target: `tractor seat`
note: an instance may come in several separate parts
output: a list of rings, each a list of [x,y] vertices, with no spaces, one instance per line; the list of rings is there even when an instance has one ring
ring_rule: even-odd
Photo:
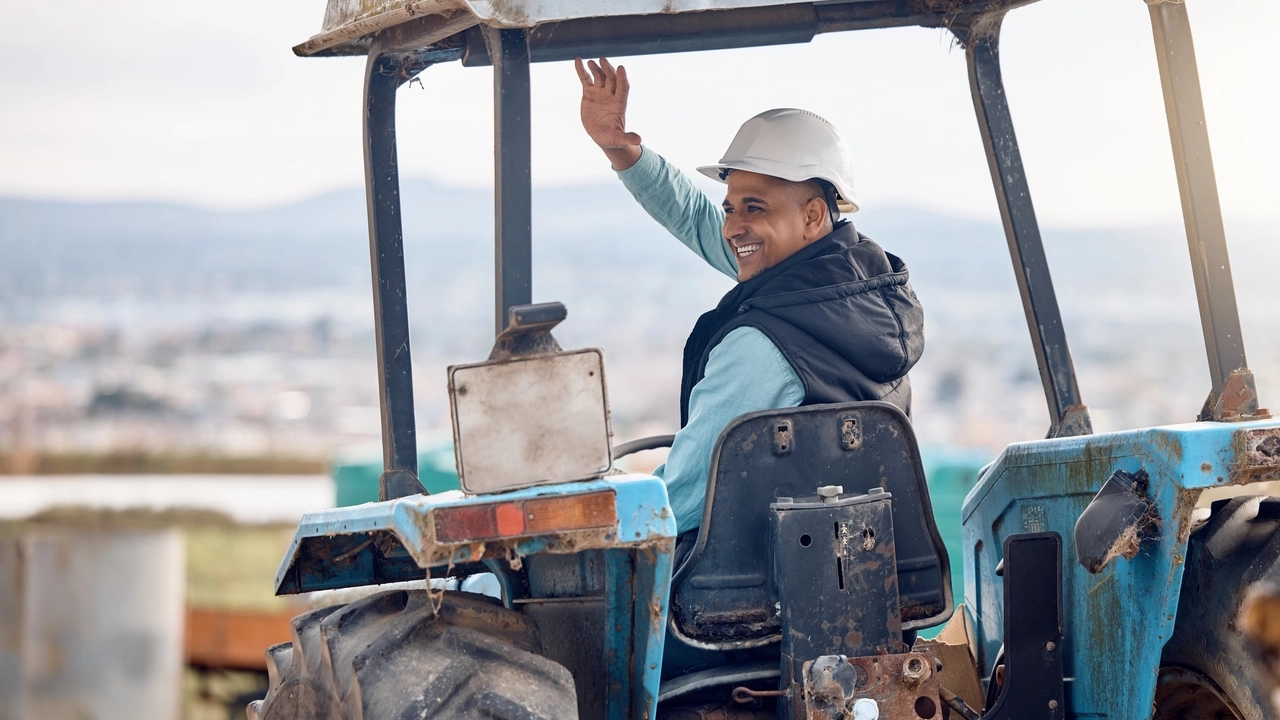
[[[917,443],[909,420],[897,406],[882,402],[856,402],[765,411],[738,416],[721,434],[712,457],[703,518],[695,544],[675,571],[671,607],[671,628],[678,639],[700,649],[726,651],[760,647],[780,640],[781,624],[775,604],[780,601],[772,582],[769,506],[777,497],[812,497],[819,486],[841,485],[845,494],[861,494],[876,486],[890,492],[903,630],[915,630],[945,622],[953,611],[948,555],[936,527]]]

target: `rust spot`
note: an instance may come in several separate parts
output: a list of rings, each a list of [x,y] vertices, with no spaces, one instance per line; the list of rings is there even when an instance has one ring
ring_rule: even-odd
[[[1224,383],[1217,402],[1216,414],[1220,420],[1246,419],[1266,419],[1270,417],[1266,410],[1257,408],[1253,374],[1244,368],[1230,372]]]
[[[1243,484],[1280,478],[1280,427],[1236,431],[1233,437],[1233,446],[1235,461],[1230,468],[1229,477],[1231,484]]]
[[[939,679],[934,671],[936,660],[929,650],[922,648],[913,652],[849,658],[848,662],[856,667],[858,680],[866,679],[856,688],[856,696],[873,698],[879,706],[881,718],[919,718],[916,708],[925,704],[920,699],[927,698],[936,708],[941,706]],[[813,713],[817,708],[810,708],[809,717],[843,717],[843,715],[825,715]]]
[[[1212,471],[1212,464],[1205,461],[1200,467],[1202,472],[1208,473]]]

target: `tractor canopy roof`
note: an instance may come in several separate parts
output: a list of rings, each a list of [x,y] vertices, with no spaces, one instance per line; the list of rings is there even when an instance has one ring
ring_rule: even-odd
[[[375,42],[389,50],[433,50],[433,60],[461,59],[465,65],[490,65],[481,28],[527,29],[531,61],[556,61],[581,56],[652,54],[808,42],[818,33],[903,26],[948,27],[955,25],[978,27],[983,16],[999,17],[1006,10],[1035,0],[682,0],[328,0],[321,33],[293,48],[298,56],[366,55]]]

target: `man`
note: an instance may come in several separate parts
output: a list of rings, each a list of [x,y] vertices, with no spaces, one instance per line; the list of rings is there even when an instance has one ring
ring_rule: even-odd
[[[581,118],[587,134],[600,146],[627,189],[653,218],[715,269],[739,281],[717,306],[698,320],[685,346],[681,401],[681,424],[666,463],[654,472],[666,481],[680,534],[701,525],[711,455],[720,432],[733,418],[752,411],[858,400],[885,400],[909,412],[911,394],[907,373],[923,352],[923,311],[909,284],[907,266],[854,229],[839,213],[857,211],[849,152],[834,127],[814,114],[794,109],[769,110],[745,122],[719,163],[698,170],[728,185],[725,200],[717,207],[681,173],[648,148],[624,125],[629,86],[625,69],[602,58],[584,66],[580,58],[575,63],[582,85]]]

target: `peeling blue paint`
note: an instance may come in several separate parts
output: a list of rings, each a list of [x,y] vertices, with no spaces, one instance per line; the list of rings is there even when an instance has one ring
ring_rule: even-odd
[[[613,491],[618,521],[616,528],[595,533],[587,547],[573,534],[549,534],[503,541],[503,546],[516,556],[526,557],[546,552],[572,552],[590,547],[604,550],[608,628],[604,628],[608,678],[605,716],[611,720],[655,718],[667,622],[676,525],[663,481],[648,475],[618,475],[590,481],[536,487],[499,495],[468,496],[456,491],[426,496],[418,495],[387,501],[308,513],[302,519],[276,577],[277,595],[421,579],[430,571],[442,572],[450,565],[478,559],[484,543],[436,546],[430,518],[434,509]]]
[[[977,637],[979,664],[988,675],[1003,638],[1002,579],[994,575],[1006,535],[1031,531],[1055,531],[1063,537],[1064,663],[1070,717],[1102,716],[1131,719],[1150,717],[1162,647],[1174,628],[1192,511],[1200,490],[1248,480],[1235,477],[1237,432],[1278,426],[1274,421],[1230,424],[1199,423],[1015,444],[1008,447],[971,491],[962,506],[966,612]],[[1145,469],[1151,476],[1150,493],[1162,518],[1159,535],[1130,560],[1118,558],[1098,575],[1091,575],[1077,562],[1073,540],[1075,521],[1113,472]]]

